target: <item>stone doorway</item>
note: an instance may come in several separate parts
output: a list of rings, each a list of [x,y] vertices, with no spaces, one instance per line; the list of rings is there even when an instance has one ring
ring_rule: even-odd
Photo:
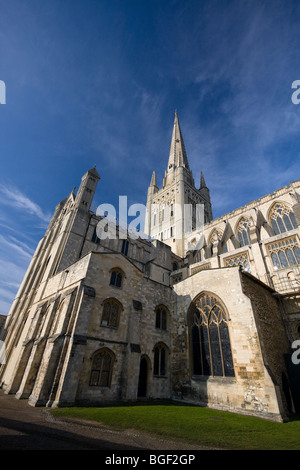
[[[147,397],[147,389],[148,369],[148,365],[146,357],[142,357],[140,363],[139,381],[138,384],[138,397],[143,398]]]

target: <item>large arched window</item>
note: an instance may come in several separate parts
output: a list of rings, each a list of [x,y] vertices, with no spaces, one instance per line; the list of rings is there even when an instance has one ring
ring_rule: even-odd
[[[297,228],[297,224],[294,213],[291,208],[287,207],[284,203],[277,203],[273,205],[273,206],[270,212],[270,222],[274,231],[275,235],[289,231]]]
[[[218,297],[208,292],[203,292],[195,298],[190,307],[188,313],[193,375],[234,376],[234,371],[230,341],[228,327],[228,317],[224,306]]]
[[[250,223],[249,219],[243,217],[240,221],[237,228],[237,234],[241,248],[243,246],[250,245]]]
[[[154,348],[154,362],[153,375],[156,376],[162,376],[160,377],[166,376],[167,370],[167,348],[165,344],[163,343],[158,343]]]
[[[95,353],[92,359],[92,368],[90,377],[90,381],[89,386],[95,386],[110,387],[111,383],[114,355],[109,349],[103,348]]]
[[[117,328],[119,324],[120,313],[122,309],[122,306],[120,302],[113,298],[109,298],[111,299],[106,299],[103,304],[103,309],[101,321],[101,326],[105,326],[115,328]]]

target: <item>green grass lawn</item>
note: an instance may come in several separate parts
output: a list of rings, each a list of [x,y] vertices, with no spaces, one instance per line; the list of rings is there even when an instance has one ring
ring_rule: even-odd
[[[120,430],[133,429],[144,431],[162,437],[187,441],[223,449],[264,450],[300,450],[300,416],[295,415],[293,419],[286,423],[277,423],[257,418],[226,412],[217,411],[207,408],[170,403],[150,403],[145,404],[95,407],[84,407],[58,408],[51,411],[55,417],[65,417],[96,421],[108,427]]]

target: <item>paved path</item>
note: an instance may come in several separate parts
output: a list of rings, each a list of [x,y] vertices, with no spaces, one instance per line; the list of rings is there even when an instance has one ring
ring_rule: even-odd
[[[120,450],[124,451],[139,450],[209,450],[200,446],[177,442],[153,437],[135,430],[129,430],[122,432],[116,432],[97,424],[73,420],[65,420],[53,418],[48,408],[36,408],[31,406],[24,400],[18,400],[12,395],[7,395],[0,389],[0,450],[100,450],[115,451]]]

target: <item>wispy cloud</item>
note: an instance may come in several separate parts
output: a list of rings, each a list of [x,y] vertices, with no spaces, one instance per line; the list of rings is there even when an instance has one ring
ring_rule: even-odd
[[[9,185],[0,184],[0,194],[6,199],[2,203],[6,204],[19,210],[24,211],[27,213],[35,216],[42,221],[46,223],[49,223],[51,216],[50,214],[44,212],[40,206],[28,197],[17,188]]]
[[[0,183],[0,196],[1,222],[0,227],[1,231],[0,236],[0,313],[7,314],[31,259],[34,253],[37,235],[32,234],[39,231],[39,227],[44,229],[48,224],[51,216],[46,212],[35,202],[14,185]]]
[[[13,261],[13,254],[10,255],[11,261],[6,260],[2,255],[0,258],[0,314],[7,314],[10,308],[15,297],[21,282],[26,270],[28,263],[28,259],[22,261],[19,256],[16,256],[15,261]]]
[[[12,237],[10,238],[5,238],[4,236],[0,235],[0,242],[3,248],[5,245],[6,249],[12,250],[15,253],[24,257],[30,260],[33,255],[33,250],[27,245],[19,240]]]

